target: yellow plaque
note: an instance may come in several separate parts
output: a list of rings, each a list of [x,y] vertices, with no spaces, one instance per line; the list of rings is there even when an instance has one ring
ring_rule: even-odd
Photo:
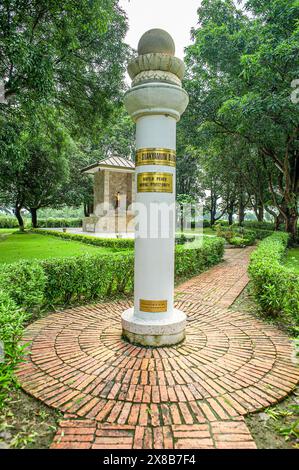
[[[175,167],[176,165],[176,153],[174,150],[161,148],[143,148],[136,151],[136,159],[135,164],[136,166],[147,165],[159,165]]]
[[[173,175],[169,173],[151,172],[141,173],[137,174],[137,192],[156,192],[173,193]]]
[[[161,312],[166,312],[167,310],[167,300],[148,300],[140,299],[140,305],[139,307],[140,311],[147,312],[154,312],[152,313]]]

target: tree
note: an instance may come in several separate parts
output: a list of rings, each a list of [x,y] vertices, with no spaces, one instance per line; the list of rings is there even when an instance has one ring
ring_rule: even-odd
[[[185,84],[190,96],[189,113],[193,114],[194,133],[202,133],[211,141],[222,133],[224,138],[237,137],[242,144],[246,142],[249,146],[257,151],[266,176],[272,202],[285,221],[286,229],[295,240],[297,232],[299,180],[298,163],[299,107],[290,100],[292,80],[297,78],[299,54],[299,27],[298,23],[299,3],[292,0],[255,0],[245,1],[245,10],[238,9],[232,0],[203,0],[198,12],[199,18],[199,28],[191,31],[195,43],[187,48],[186,57],[188,68],[188,79]]]
[[[62,185],[68,178],[68,164],[69,158],[75,147],[68,134],[55,120],[55,115],[47,109],[47,120],[24,121],[19,124],[18,140],[15,141],[15,147],[22,151],[13,159],[3,159],[1,163],[1,201],[12,204],[15,208],[15,214],[18,220],[20,228],[25,229],[21,213],[23,207],[31,212],[33,228],[37,226],[37,210],[42,207],[59,204],[61,196],[60,190]],[[14,154],[9,152],[8,157]]]
[[[124,83],[125,64],[130,50],[123,41],[127,27],[126,18],[116,0],[83,0],[77,3],[70,0],[54,1],[46,0],[4,1],[0,4],[0,74],[4,79],[4,87],[7,104],[0,103],[0,177],[1,197],[14,203],[16,215],[22,228],[21,207],[29,207],[36,223],[36,209],[67,199],[67,194],[61,190],[71,166],[71,157],[62,143],[86,140],[95,145],[99,134],[103,135],[110,118],[120,106]],[[53,135],[48,135],[50,125]],[[80,155],[78,150],[73,153]]]

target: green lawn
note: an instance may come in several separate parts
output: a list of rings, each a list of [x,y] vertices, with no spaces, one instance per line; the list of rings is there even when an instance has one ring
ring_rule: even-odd
[[[293,249],[289,249],[286,256],[285,261],[284,263],[287,268],[292,270],[299,274],[299,248],[295,248]]]
[[[58,238],[54,237],[36,234],[28,233],[21,234],[17,233],[9,233],[5,234],[3,229],[0,234],[0,263],[12,263],[20,260],[21,259],[34,259],[58,258],[69,257],[87,253],[95,254],[96,253],[103,253],[116,252],[109,248],[93,246],[74,241],[62,240]]]

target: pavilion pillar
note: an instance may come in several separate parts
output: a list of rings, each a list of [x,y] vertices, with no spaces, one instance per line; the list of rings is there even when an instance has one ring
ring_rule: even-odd
[[[158,346],[175,344],[183,340],[185,336],[186,317],[184,313],[174,308],[174,261],[175,239],[175,184],[176,162],[176,123],[188,105],[188,94],[182,89],[181,82],[184,72],[184,63],[174,56],[175,47],[171,36],[163,30],[155,29],[149,31],[142,36],[138,46],[138,57],[129,64],[128,71],[133,80],[132,87],[125,95],[125,107],[136,123],[136,207],[137,211],[135,233],[134,307],[124,312],[122,316],[123,335],[131,342],[143,345]]]

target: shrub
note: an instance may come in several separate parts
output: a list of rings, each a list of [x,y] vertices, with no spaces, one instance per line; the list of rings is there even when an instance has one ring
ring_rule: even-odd
[[[131,292],[133,288],[134,260],[134,253],[123,254],[91,255],[88,254],[70,258],[42,260],[40,264],[47,278],[46,289],[46,303],[51,305],[60,304],[70,304],[79,301],[90,301],[94,299],[104,298],[111,295]]]
[[[188,242],[193,242],[195,240],[195,236],[189,235],[181,234],[177,236],[176,235],[175,241],[177,245],[183,245]]]
[[[86,302],[97,299],[101,299],[115,295],[132,293],[133,289],[134,265],[134,250],[130,252],[124,252],[104,254],[86,254],[75,257],[32,261],[23,261],[9,265],[3,265],[0,270],[0,286],[10,295],[17,305],[29,308],[65,304],[71,304],[77,302]],[[203,245],[188,243],[182,246],[176,246],[175,276],[177,280],[182,277],[189,277],[200,272],[221,260],[223,254],[224,240],[216,238],[203,239]],[[129,240],[112,239],[113,242],[126,242]],[[105,239],[95,239],[100,241]]]
[[[199,274],[209,267],[221,261],[224,251],[224,240],[220,238],[203,238],[202,246],[198,246],[196,244],[187,244],[183,246],[176,246],[175,265],[175,272],[176,282],[182,277],[190,277],[193,275]]]
[[[80,218],[49,218],[45,219],[38,219],[38,227],[45,228],[51,228],[76,227],[81,227],[82,225],[82,219]]]
[[[42,267],[38,261],[20,261],[17,263],[0,265],[0,289],[4,290],[15,301],[17,305],[25,308],[29,308],[39,307],[43,302],[46,283],[46,276]]]
[[[0,216],[0,228],[18,228],[19,226],[16,218],[14,217],[12,217]]]
[[[259,246],[251,256],[249,268],[249,274],[252,281],[254,294],[257,301],[265,313],[272,315],[283,314],[292,318],[298,323],[299,321],[299,276],[289,270],[281,264],[282,259],[288,243],[289,235],[282,232],[274,232],[271,236],[260,242]]]
[[[18,308],[16,304],[5,291],[0,290],[0,340],[2,343],[4,351],[4,357],[0,359],[0,410],[3,406],[7,393],[15,383],[14,371],[17,365],[22,361],[25,345],[21,345],[20,342],[22,335],[23,325],[28,316],[22,309]]]
[[[244,221],[242,225],[243,225],[243,227],[251,229],[263,230],[274,231],[274,223],[270,222],[249,221]]]
[[[229,243],[234,246],[240,247],[249,246],[253,244],[255,240],[253,240],[250,238],[245,238],[240,236],[237,236],[230,238]]]
[[[114,249],[118,251],[124,249],[134,249],[134,239],[124,238],[110,238],[112,239],[85,235],[68,233],[46,230],[32,229],[33,232],[38,233],[42,235],[49,235],[68,240],[72,240],[96,246],[107,247]]]

